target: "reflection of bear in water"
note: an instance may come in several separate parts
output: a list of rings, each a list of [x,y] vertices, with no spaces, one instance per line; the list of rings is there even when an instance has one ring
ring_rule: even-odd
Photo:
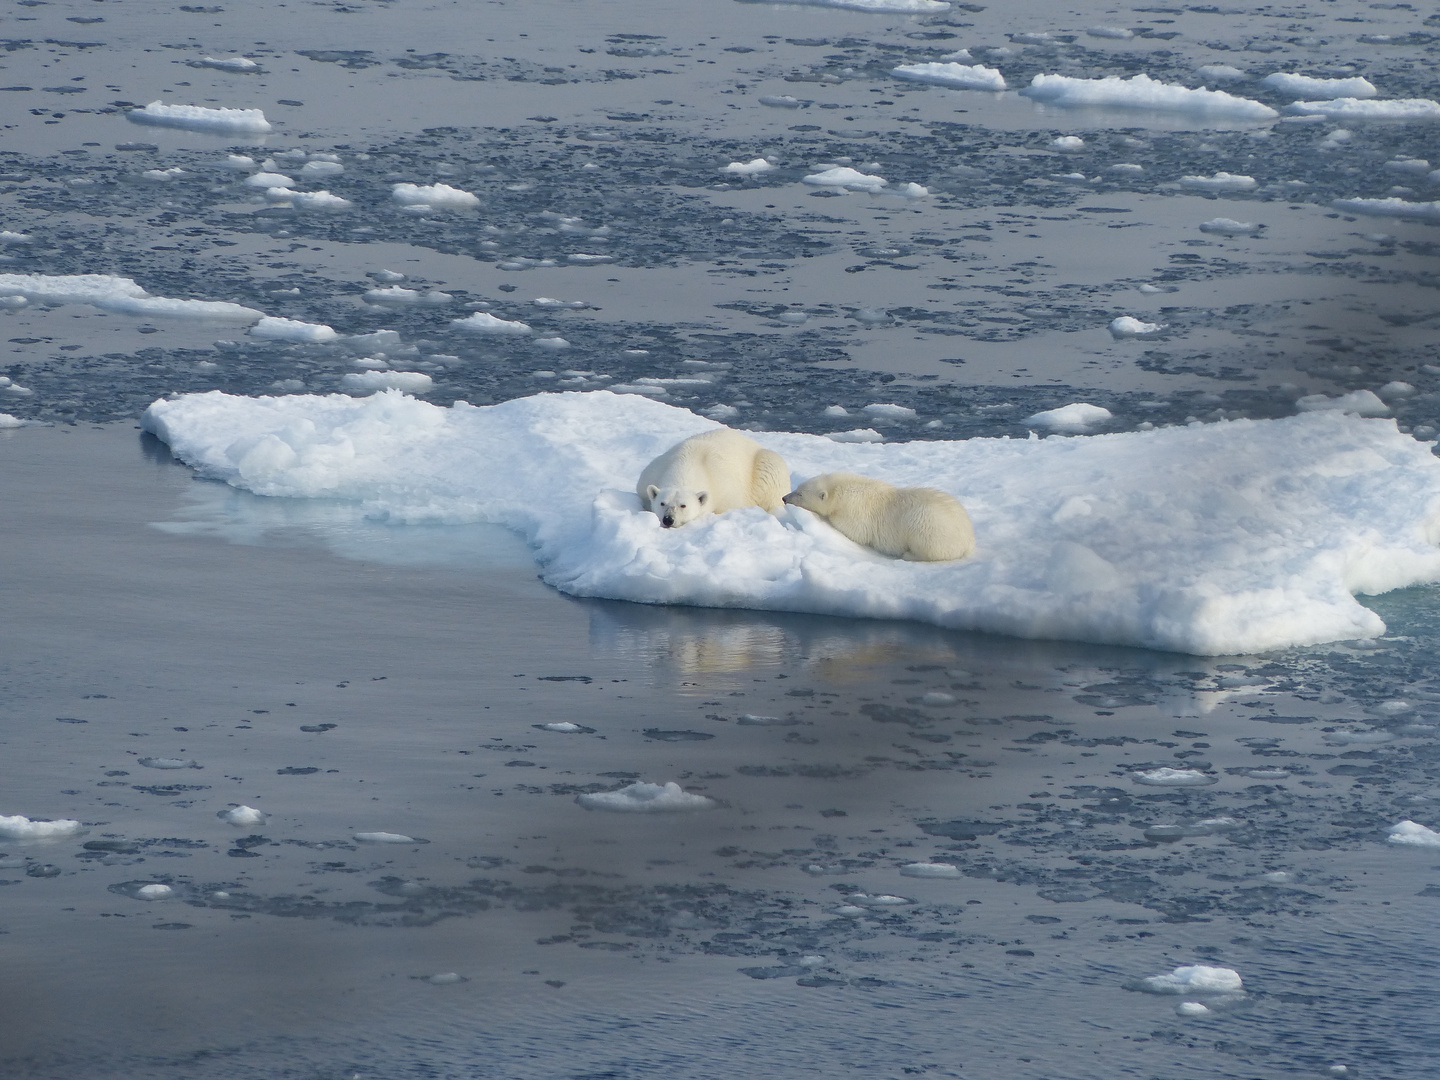
[[[721,428],[691,437],[670,448],[645,467],[636,486],[643,508],[655,512],[665,528],[678,527],[707,514],[717,514],[747,506],[759,506],[770,512],[778,510],[789,487],[789,470],[780,456],[733,429]]]
[[[962,559],[975,548],[975,535],[968,514],[955,498],[936,489],[920,487],[898,488],[879,480],[848,473],[828,473],[807,481],[785,496],[783,501],[818,514],[849,539],[888,555],[914,561],[944,561]]]

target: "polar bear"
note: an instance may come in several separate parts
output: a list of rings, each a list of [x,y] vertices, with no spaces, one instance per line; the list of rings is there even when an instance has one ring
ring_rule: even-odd
[[[783,498],[785,503],[804,508],[822,517],[847,538],[883,553],[913,561],[946,561],[964,558],[975,549],[975,536],[970,518],[959,502],[949,494],[932,488],[918,487],[899,488],[879,480],[841,471],[811,478]]]
[[[684,439],[647,465],[638,480],[637,491],[644,509],[655,512],[665,528],[678,527],[709,513],[717,514],[747,506],[759,506],[770,512],[777,511],[790,484],[788,467],[780,456],[737,431],[724,427]]]

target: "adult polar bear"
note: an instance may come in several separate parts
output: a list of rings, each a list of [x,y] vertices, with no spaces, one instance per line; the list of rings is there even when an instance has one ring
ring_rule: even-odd
[[[717,514],[748,506],[759,506],[772,513],[780,509],[784,495],[790,490],[789,470],[782,458],[736,430],[723,427],[684,439],[651,462],[642,472],[636,487],[643,509],[655,512],[665,528],[679,527],[709,513]]]

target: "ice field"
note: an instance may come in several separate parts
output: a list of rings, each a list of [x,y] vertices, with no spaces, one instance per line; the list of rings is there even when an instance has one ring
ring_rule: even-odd
[[[1440,369],[1435,304],[1440,158],[1440,15],[1409,4],[1083,7],[900,0],[282,5],[22,0],[6,12],[0,68],[0,833],[0,1076],[22,1080],[317,1080],[936,1076],[978,1080],[1427,1079],[1435,1073],[1433,936],[1440,890]],[[956,564],[898,563],[852,544],[805,510],[741,511],[664,531],[633,493],[641,467],[677,440],[722,423],[784,455],[794,482],[839,469],[952,492],[975,520],[977,553]]]

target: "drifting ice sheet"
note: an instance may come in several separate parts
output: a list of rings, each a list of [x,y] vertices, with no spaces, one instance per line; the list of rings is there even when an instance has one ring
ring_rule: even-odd
[[[66,275],[0,274],[0,297],[20,296],[29,301],[48,305],[85,304],[108,311],[144,317],[172,317],[208,319],[236,322],[255,322],[263,317],[263,312],[234,303],[176,299],[152,296],[132,279],[106,275]]]
[[[1041,103],[1067,107],[1101,107],[1156,110],[1189,114],[1208,118],[1258,121],[1272,119],[1279,115],[1275,110],[1259,102],[1234,96],[1223,91],[1190,88],[1161,82],[1141,73],[1127,80],[1118,76],[1090,79],[1042,74],[1034,76],[1031,86],[1020,91],[1022,95]]]
[[[140,109],[133,109],[126,114],[130,121],[147,125],[173,127],[224,134],[241,133],[265,133],[271,131],[271,124],[265,119],[262,109],[211,108],[191,105],[169,105],[157,100]]]
[[[1440,102],[1429,99],[1403,99],[1367,100],[1351,97],[1330,100],[1298,101],[1286,107],[1285,112],[1290,115],[1315,116],[1347,121],[1373,119],[1390,120],[1440,120]]]
[[[544,394],[491,406],[442,408],[389,391],[367,398],[309,396],[244,398],[213,391],[154,403],[143,423],[202,473],[263,495],[355,499],[376,517],[396,522],[495,522],[516,530],[533,545],[547,582],[570,594],[631,600],[908,619],[1020,636],[1110,642],[1204,654],[1237,653],[1380,634],[1383,622],[1352,597],[1440,579],[1440,461],[1392,422],[1325,411],[1268,421],[1237,421],[1089,437],[849,444],[808,434],[754,433],[762,444],[783,454],[796,480],[838,469],[947,490],[967,505],[981,543],[976,556],[949,564],[890,560],[852,543],[806,512],[790,508],[777,518],[751,507],[668,531],[640,507],[632,487],[644,464],[682,438],[717,426],[693,413],[642,397],[604,392]]]
[[[885,13],[934,13],[948,10],[952,5],[946,0],[742,0],[751,3],[778,3],[826,7],[866,12]]]
[[[1316,100],[1340,98],[1375,98],[1378,92],[1375,86],[1365,79],[1360,77],[1333,79],[1311,77],[1296,73],[1277,72],[1261,80],[1261,85],[1295,97]]]
[[[48,821],[32,820],[22,815],[0,815],[0,838],[15,840],[53,839],[72,836],[82,830],[82,824],[76,820],[62,819]]]
[[[929,62],[897,66],[891,74],[900,79],[928,83],[950,88],[1001,91],[1007,88],[1004,78],[999,70],[981,65],[967,65],[956,63]]]

